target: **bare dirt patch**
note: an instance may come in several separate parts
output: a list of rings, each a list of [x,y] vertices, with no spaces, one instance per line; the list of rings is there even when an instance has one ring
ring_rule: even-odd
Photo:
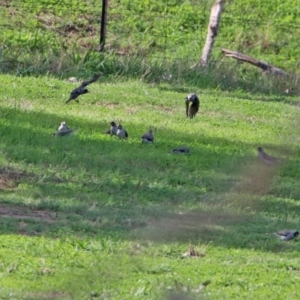
[[[26,207],[18,206],[13,206],[2,204],[0,204],[0,216],[4,216],[11,217],[18,219],[29,219],[42,220],[46,220],[48,221],[53,220],[56,218],[53,212],[46,211],[40,210],[33,210]]]
[[[188,241],[200,235],[207,240],[211,240],[215,235],[224,234],[223,226],[245,221],[245,216],[231,214],[224,212],[212,212],[194,211],[196,212],[191,212],[179,214],[172,214],[162,219],[158,220],[149,221],[149,226],[142,231],[143,237],[155,240],[174,240],[172,239]]]
[[[237,185],[235,190],[239,193],[246,193],[256,195],[264,195],[268,194],[274,178],[279,168],[275,166],[266,166],[255,163],[249,169],[245,170],[245,172],[242,176],[241,182]]]
[[[112,103],[102,104],[100,105],[103,106],[104,106],[111,109],[115,109],[118,105],[119,107],[119,103],[115,103],[111,102]]]
[[[37,299],[41,300],[58,299],[71,299],[73,298],[72,295],[69,295],[63,292],[55,291],[51,291],[53,292],[38,293],[40,292],[34,293],[26,293],[26,299]]]
[[[14,170],[10,168],[0,168],[0,190],[11,190],[17,187],[21,179],[28,178],[32,178],[34,174],[30,174],[19,170]]]

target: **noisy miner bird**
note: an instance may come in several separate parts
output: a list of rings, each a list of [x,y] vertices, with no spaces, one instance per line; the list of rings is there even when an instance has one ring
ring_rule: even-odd
[[[188,147],[180,146],[181,147],[177,147],[173,149],[171,153],[176,154],[186,154],[190,153],[190,149]]]
[[[192,93],[188,95],[185,100],[186,106],[186,116],[192,119],[193,118],[194,118],[199,109],[200,103],[199,99],[195,93]],[[192,104],[189,106],[190,102]]]
[[[112,135],[110,136],[114,135],[117,135],[117,132],[118,128],[115,122],[113,121],[109,124],[111,125],[110,129],[105,133]]]
[[[141,138],[142,139],[142,143],[153,143],[154,141],[153,132],[151,128],[149,131],[144,134]]]
[[[276,236],[280,237],[280,240],[284,241],[288,241],[293,239],[297,237],[299,234],[299,232],[295,230],[284,230],[282,231],[281,231],[274,233]]]
[[[126,130],[124,129],[123,128],[121,124],[119,124],[118,127],[116,134],[120,139],[126,139],[128,138],[128,134]]]
[[[79,87],[73,90],[70,94],[70,95],[69,99],[65,102],[66,104],[70,102],[71,100],[75,100],[78,104],[79,102],[78,98],[77,100],[76,98],[83,94],[85,94],[89,92],[86,87],[88,85],[96,81],[99,77],[103,75],[102,73],[98,73],[100,74],[95,74],[91,79],[87,81],[83,81]]]
[[[258,153],[258,157],[264,164],[269,165],[273,165],[280,162],[280,160],[267,154],[263,149],[262,147],[258,147],[257,149]]]
[[[56,137],[61,136],[65,136],[72,135],[74,133],[75,129],[70,129],[67,125],[65,121],[62,121],[59,127],[57,132],[52,135]]]

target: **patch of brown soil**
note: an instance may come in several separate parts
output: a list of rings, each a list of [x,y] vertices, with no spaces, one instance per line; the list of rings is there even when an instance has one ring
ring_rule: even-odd
[[[213,239],[214,236],[223,233],[223,226],[236,222],[240,222],[244,221],[244,217],[242,216],[226,213],[218,212],[206,212],[198,211],[196,212],[192,212],[180,214],[173,214],[160,220],[149,221],[149,225],[146,229],[142,231],[143,237],[155,240],[182,239],[187,241],[199,235],[208,240]]]
[[[10,190],[16,188],[18,185],[20,180],[24,178],[32,178],[33,175],[19,170],[14,170],[10,168],[0,168],[0,190]]]
[[[63,292],[53,291],[54,292],[49,292],[41,293],[37,292],[37,293],[25,293],[26,299],[37,299],[41,300],[45,299],[49,300],[50,299],[70,299],[74,298],[70,295],[67,295],[67,294]]]
[[[106,104],[101,104],[101,106],[104,106],[108,108],[112,109],[116,108],[119,104],[120,103],[108,103]]]
[[[235,190],[239,193],[246,193],[256,195],[263,195],[268,194],[270,187],[275,176],[278,170],[277,166],[268,166],[256,164],[254,163],[252,167],[246,170],[242,177],[241,182],[237,185]]]
[[[28,219],[45,220],[49,221],[52,220],[56,218],[53,212],[51,212],[40,210],[32,210],[26,207],[18,206],[11,206],[3,204],[0,204],[0,216],[5,216],[12,217],[18,219]]]

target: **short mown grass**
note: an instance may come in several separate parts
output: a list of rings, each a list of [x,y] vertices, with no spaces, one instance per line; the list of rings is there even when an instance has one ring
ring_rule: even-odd
[[[241,91],[227,92],[200,88],[196,86],[181,86],[176,89],[173,84],[149,84],[134,80],[110,82],[105,76],[89,87],[91,93],[80,97],[80,103],[64,104],[75,84],[50,77],[19,77],[1,74],[0,149],[0,197],[1,231],[0,253],[1,261],[0,295],[5,299],[156,299],[169,298],[176,293],[198,299],[205,297],[209,299],[299,299],[299,292],[296,287],[300,278],[299,241],[282,243],[269,233],[281,229],[299,229],[300,193],[298,178],[300,173],[298,124],[299,112],[296,98],[277,95],[252,94]],[[199,114],[192,120],[186,119],[184,111],[184,98],[188,92],[195,92],[200,96],[201,106]],[[255,148],[259,145],[284,161],[277,167],[266,168],[257,162]],[[104,134],[111,120],[121,123],[129,133],[129,140],[122,141]],[[56,138],[52,136],[62,119],[77,130],[72,137]],[[139,137],[152,127],[156,139],[154,145],[142,145]],[[172,148],[182,145],[191,148],[191,155],[170,155]],[[202,253],[200,257],[181,258],[191,244]],[[212,282],[199,293],[194,292],[206,279]]]

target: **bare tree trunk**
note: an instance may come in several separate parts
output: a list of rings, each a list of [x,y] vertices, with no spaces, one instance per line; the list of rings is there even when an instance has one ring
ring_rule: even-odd
[[[216,0],[216,1],[212,7],[210,17],[208,28],[207,36],[205,45],[202,51],[202,54],[199,61],[194,65],[190,68],[195,68],[201,66],[205,66],[208,64],[212,50],[214,45],[215,39],[218,33],[219,25],[222,11],[225,0]]]

